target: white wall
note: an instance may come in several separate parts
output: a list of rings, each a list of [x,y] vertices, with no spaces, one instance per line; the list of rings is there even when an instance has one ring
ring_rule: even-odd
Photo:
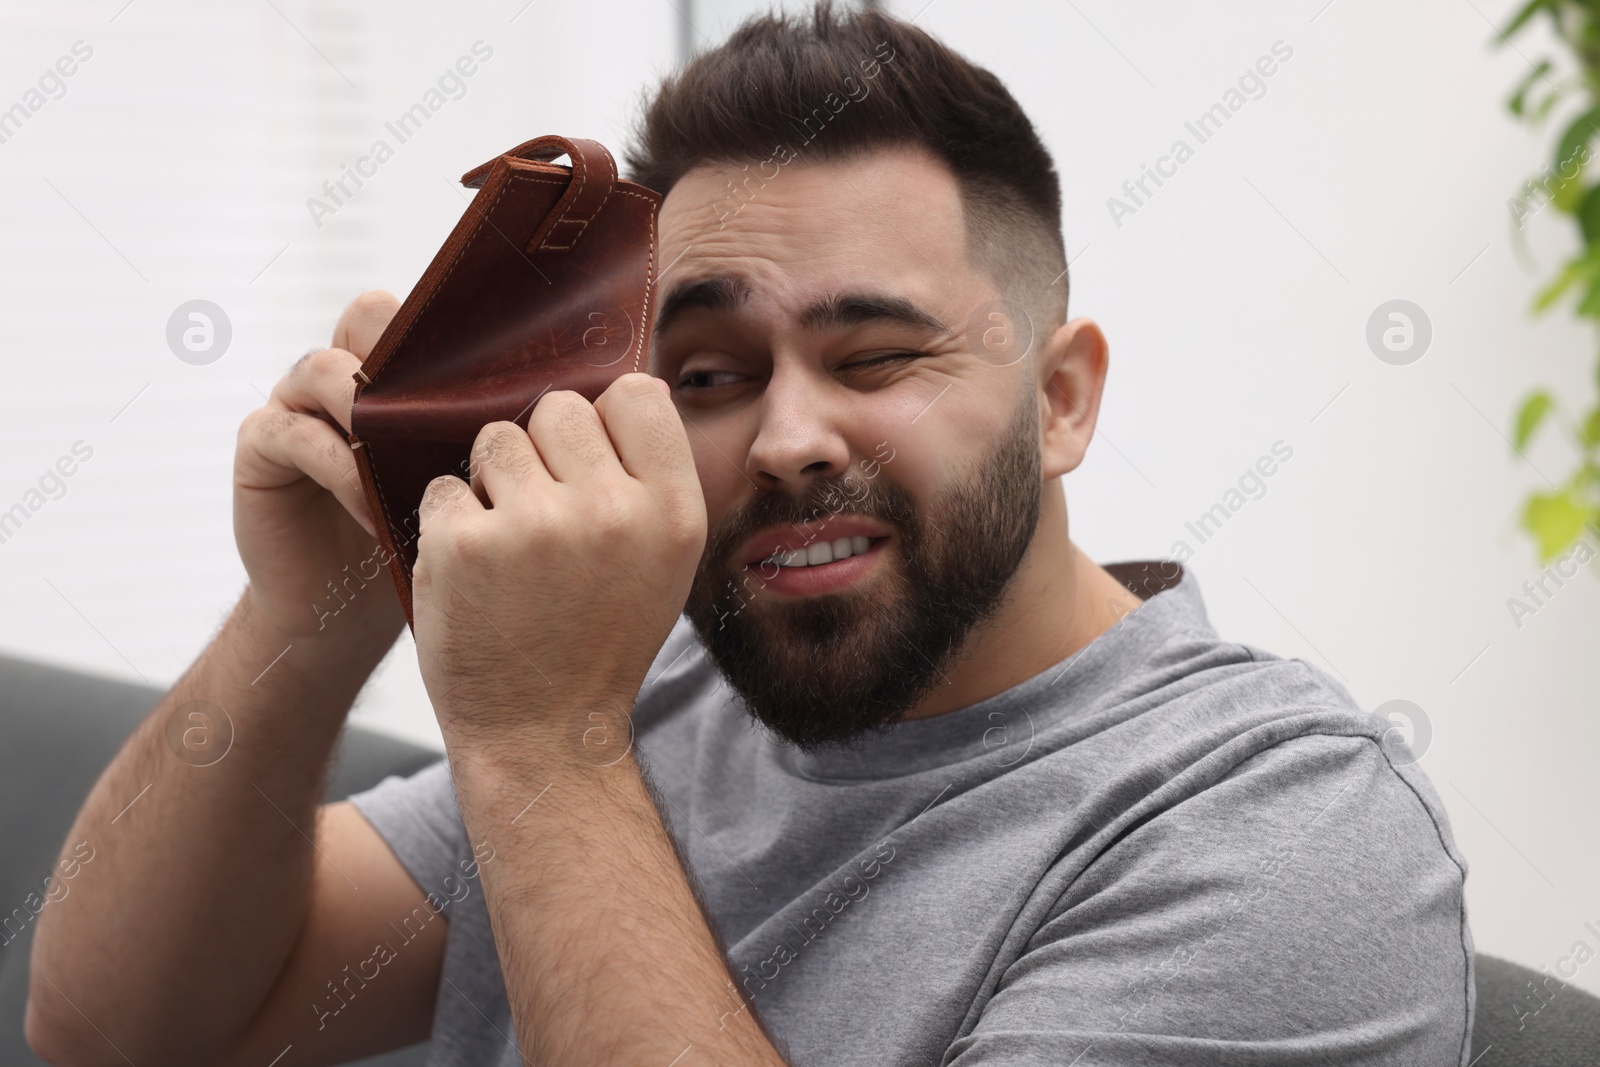
[[[1552,966],[1600,915],[1600,853],[1593,847],[1600,755],[1600,590],[1586,573],[1518,627],[1506,604],[1539,569],[1513,521],[1525,493],[1571,469],[1560,435],[1549,435],[1519,461],[1506,442],[1515,401],[1534,384],[1588,400],[1596,338],[1561,314],[1530,320],[1529,297],[1574,243],[1569,222],[1548,212],[1529,223],[1526,261],[1516,254],[1506,199],[1549,156],[1551,135],[1526,131],[1504,115],[1503,97],[1527,66],[1516,50],[1487,47],[1510,2],[1385,6],[1353,2],[1042,6],[1017,0],[896,0],[890,5],[1001,74],[1039,125],[1062,171],[1075,314],[1094,316],[1111,338],[1113,364],[1096,444],[1067,486],[1075,539],[1101,562],[1168,554],[1194,520],[1280,439],[1294,454],[1190,564],[1223,635],[1323,666],[1370,708],[1398,697],[1422,707],[1433,731],[1423,759],[1471,865],[1468,907],[1480,950]],[[619,146],[634,96],[673,60],[680,24],[671,4],[506,0],[463,15],[427,6],[285,1],[220,9],[113,0],[76,9],[8,7],[0,40],[0,108],[81,38],[95,54],[0,152],[0,297],[7,345],[0,377],[0,507],[8,506],[80,438],[95,454],[0,552],[0,649],[85,669],[170,684],[223,619],[244,581],[231,538],[228,474],[237,422],[308,345],[325,342],[340,306],[364,287],[407,291],[465,205],[453,184],[465,169],[538,132],[578,131]],[[339,213],[315,228],[304,202],[480,38],[495,56]],[[355,720],[438,744],[407,639],[360,698]],[[229,353],[206,367],[179,363],[164,342],[168,314],[193,297],[221,304],[234,325]],[[1420,304],[1434,327],[1429,352],[1408,367],[1379,362],[1364,340],[1369,314],[1395,297]],[[1280,39],[1294,54],[1205,145],[1184,129]],[[1114,222],[1106,201],[1183,136],[1197,151],[1135,214]],[[1600,963],[1574,981],[1600,993]],[[1536,59],[1542,31],[1517,46]]]
[[[620,146],[638,92],[675,61],[676,16],[670,6],[508,1],[465,14],[436,5],[284,0],[223,7],[117,0],[78,12],[37,6],[5,8],[0,36],[0,107],[8,106],[80,38],[94,54],[0,151],[0,294],[6,349],[0,377],[0,509],[11,506],[78,439],[94,450],[91,457],[0,551],[0,649],[165,686],[181,673],[223,620],[246,580],[231,537],[231,461],[238,424],[304,350],[327,343],[340,309],[364,288],[408,292],[466,205],[460,174],[528,138],[547,132],[581,133]],[[359,700],[353,719],[440,745],[407,632]],[[166,321],[177,305],[198,297],[217,303],[232,322],[233,338],[223,358],[202,367],[183,363],[167,348]],[[493,53],[404,144],[385,129],[478,42]],[[395,152],[333,215],[315,219],[306,202],[383,137]]]

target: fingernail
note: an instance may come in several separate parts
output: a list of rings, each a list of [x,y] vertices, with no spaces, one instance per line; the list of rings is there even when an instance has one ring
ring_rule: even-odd
[[[653,380],[659,385],[664,395],[670,396],[670,385],[666,379],[662,378],[654,378]]]

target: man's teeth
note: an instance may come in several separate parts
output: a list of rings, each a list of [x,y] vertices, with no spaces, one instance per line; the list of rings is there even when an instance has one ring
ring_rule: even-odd
[[[858,535],[853,537],[842,537],[830,542],[820,541],[803,548],[777,553],[768,560],[784,567],[804,567],[829,563],[852,556],[865,553],[871,545],[871,539],[866,536]]]

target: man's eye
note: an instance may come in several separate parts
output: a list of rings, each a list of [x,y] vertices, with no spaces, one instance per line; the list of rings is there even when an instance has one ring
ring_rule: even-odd
[[[678,387],[690,389],[709,388],[719,385],[731,384],[731,380],[740,377],[735,371],[701,370],[686,373],[679,378]]]
[[[881,366],[913,359],[920,357],[923,353],[910,351],[885,354],[857,361],[853,363],[840,365],[840,370],[850,370]]]

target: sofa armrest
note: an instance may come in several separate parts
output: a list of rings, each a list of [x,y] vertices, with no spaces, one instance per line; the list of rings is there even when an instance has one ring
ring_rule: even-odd
[[[93,784],[137,725],[164,695],[165,690],[91,675],[33,661],[0,655],[0,798],[0,922],[12,915],[0,942],[0,1064],[46,1067],[27,1045],[23,1029],[33,928],[24,900],[39,889],[54,866],[60,848]],[[346,725],[334,755],[324,798],[337,801],[376,784],[389,774],[408,775],[440,759],[443,753],[357,725]],[[428,1045],[424,1043],[360,1062],[365,1067],[424,1067]]]

